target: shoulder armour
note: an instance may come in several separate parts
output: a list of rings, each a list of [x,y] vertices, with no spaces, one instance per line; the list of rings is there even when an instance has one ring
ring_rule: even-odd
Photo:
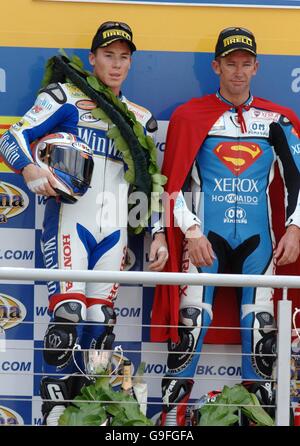
[[[283,115],[281,115],[279,121],[279,123],[283,126],[287,126],[291,125],[291,123],[289,119],[287,119],[289,118]]]
[[[122,101],[127,105],[128,109],[134,113],[138,121],[145,127],[148,132],[153,132],[157,130],[157,122],[155,119],[152,115],[150,111],[143,107],[130,101],[124,96],[122,96]]]
[[[146,124],[146,129],[149,133],[153,133],[153,132],[157,131],[158,127],[157,121],[152,115],[151,117]]]
[[[57,103],[62,104],[66,102],[67,98],[65,91],[63,89],[61,84],[57,83],[51,83],[46,87],[41,89],[39,93],[44,93],[42,92],[49,94]]]

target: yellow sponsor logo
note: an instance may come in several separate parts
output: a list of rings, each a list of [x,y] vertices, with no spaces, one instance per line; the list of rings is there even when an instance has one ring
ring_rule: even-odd
[[[225,48],[230,45],[233,44],[239,43],[243,43],[252,47],[253,46],[253,42],[251,38],[241,35],[235,35],[224,39],[223,42],[223,44]]]
[[[230,142],[224,142],[215,147],[214,152],[223,163],[235,174],[240,174],[252,165],[263,153],[261,149],[257,144],[244,142],[241,146],[240,144],[235,145]]]
[[[27,208],[29,203],[29,199],[26,193],[21,189],[16,186],[6,182],[0,180],[0,223],[7,223],[8,219],[16,216],[23,212]]]
[[[66,84],[65,86],[68,92],[74,97],[80,97],[84,96],[83,92],[77,87],[75,85],[71,84]]]
[[[0,293],[0,326],[5,329],[9,329],[21,323],[25,318],[27,313],[26,308],[21,302],[14,298],[8,295]]]
[[[237,171],[241,169],[238,169],[246,164],[246,161],[242,159],[238,158],[233,158],[224,156],[224,160],[226,160],[228,162],[233,164],[237,169],[236,169]]]
[[[0,116],[0,136],[8,130],[11,126],[21,119],[19,117],[11,116]],[[0,172],[12,172],[12,171],[4,162],[0,156]]]
[[[13,410],[4,406],[0,406],[0,424],[1,426],[6,425],[24,425],[24,421],[20,414],[19,414]]]
[[[105,39],[111,37],[120,37],[120,36],[125,38],[126,39],[131,41],[131,39],[130,35],[126,32],[122,30],[114,29],[106,31],[103,32],[103,39]]]
[[[255,144],[251,145],[250,144],[248,145],[232,145],[231,148],[232,151],[240,152],[244,152],[249,154],[253,159],[257,157],[261,152],[261,149],[256,145]]]

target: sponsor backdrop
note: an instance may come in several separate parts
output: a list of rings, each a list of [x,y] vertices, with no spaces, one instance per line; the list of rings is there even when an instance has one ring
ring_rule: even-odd
[[[220,8],[199,8],[192,13],[192,8],[169,9],[156,7],[148,7],[146,21],[144,6],[136,6],[106,5],[61,3],[26,0],[26,20],[16,0],[3,5],[7,16],[14,14],[15,30],[5,28],[5,23],[0,32],[0,132],[2,133],[31,107],[42,77],[45,61],[64,46],[70,54],[75,51],[84,61],[87,68],[88,47],[93,32],[99,22],[114,18],[130,22],[136,31],[136,41],[140,50],[133,57],[133,65],[124,88],[125,95],[132,100],[149,108],[159,121],[159,130],[155,138],[159,159],[162,160],[168,121],[175,107],[190,98],[215,91],[217,80],[210,68],[214,43],[219,29],[234,23],[251,28],[256,32],[260,51],[260,70],[254,82],[256,94],[292,107],[300,114],[300,58],[297,53],[300,43],[295,31],[300,15],[295,9],[292,17],[287,9],[279,17],[276,10],[268,15],[266,10],[248,11],[246,20],[240,10],[234,8],[228,16],[228,8],[220,18]],[[39,389],[42,341],[48,320],[46,286],[42,283],[0,281],[0,323],[6,334],[6,343],[0,342],[0,424],[41,424]],[[21,177],[11,172],[4,164],[0,162],[0,266],[43,267],[39,245],[45,201],[43,197],[34,196],[27,188]],[[149,386],[149,415],[154,415],[159,410],[161,377],[166,368],[166,345],[152,344],[149,339],[149,327],[153,288],[122,285],[116,307],[118,319],[116,345],[122,345],[125,357],[131,357],[135,370],[141,361],[145,362],[145,376]],[[231,384],[240,380],[240,345],[205,345],[197,370],[193,397],[198,398],[208,390],[219,389],[225,384]],[[149,236],[130,239],[129,270],[148,269]],[[43,21],[46,14],[48,23],[55,19],[55,32]],[[284,39],[280,39],[274,30],[278,29],[283,24],[281,36],[286,32]],[[113,361],[117,364],[120,358],[117,353]],[[293,149],[300,154],[300,144]]]

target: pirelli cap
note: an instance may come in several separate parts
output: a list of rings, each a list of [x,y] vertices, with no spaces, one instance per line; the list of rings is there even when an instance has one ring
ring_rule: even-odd
[[[101,24],[96,33],[93,39],[91,47],[91,51],[94,52],[97,48],[101,47],[105,47],[118,40],[123,40],[127,42],[132,52],[136,51],[136,47],[133,42],[133,34],[130,26],[125,23],[121,22],[113,21],[108,21]]]
[[[247,51],[251,53],[255,56],[257,55],[256,43],[255,38],[252,32],[244,28],[236,27],[229,27],[221,31],[218,38],[215,50],[215,58],[219,57],[223,57],[234,51],[239,50],[243,50]]]

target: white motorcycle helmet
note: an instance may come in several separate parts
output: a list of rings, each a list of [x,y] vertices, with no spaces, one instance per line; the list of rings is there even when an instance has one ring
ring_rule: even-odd
[[[46,136],[41,139],[34,145],[33,150],[34,159],[38,166],[51,172],[59,185],[54,190],[61,196],[62,201],[68,203],[75,203],[79,197],[83,196],[90,186],[94,165],[92,149],[82,140],[78,137],[70,133],[58,132]]]

